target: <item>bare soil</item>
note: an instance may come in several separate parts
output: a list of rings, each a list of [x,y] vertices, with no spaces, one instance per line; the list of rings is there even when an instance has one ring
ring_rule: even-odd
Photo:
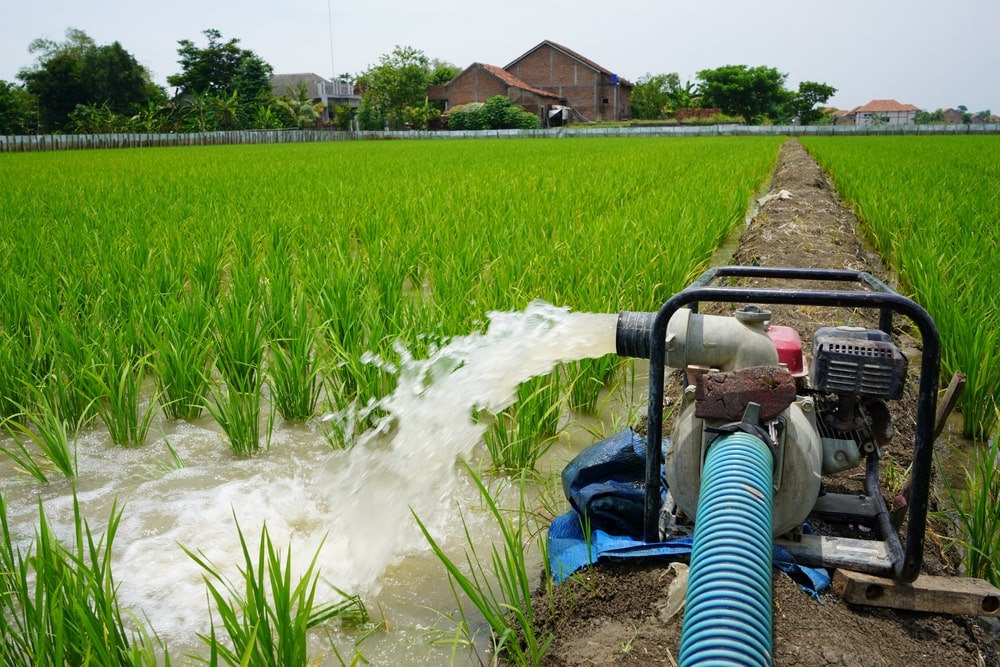
[[[824,666],[869,667],[896,665],[1000,667],[998,648],[980,619],[852,605],[828,590],[816,602],[786,576],[777,571],[773,579],[774,665],[814,667]],[[555,636],[543,664],[555,667],[606,665],[676,665],[683,612],[666,619],[667,590],[674,574],[663,562],[648,562],[602,563],[557,587],[554,603],[540,592],[534,604],[542,631],[551,631]],[[867,249],[859,235],[857,221],[851,209],[839,201],[827,177],[798,142],[792,138],[783,145],[769,194],[787,191],[788,198],[773,198],[762,205],[745,231],[730,264],[854,269],[866,271],[892,285],[877,255]],[[793,326],[803,335],[804,350],[810,349],[810,333],[820,326],[858,322],[858,314],[827,309],[774,306],[772,322]],[[912,379],[905,397],[891,405],[897,432],[888,450],[894,466],[905,470],[911,456],[915,404]],[[927,533],[923,572],[936,575],[956,575],[953,557],[943,550],[945,527],[932,521]],[[845,488],[862,487],[862,470],[845,472],[830,484]],[[919,341],[907,340],[903,330],[904,345],[919,349]]]

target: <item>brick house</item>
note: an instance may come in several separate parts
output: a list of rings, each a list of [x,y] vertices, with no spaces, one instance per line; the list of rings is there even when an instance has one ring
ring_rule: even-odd
[[[565,104],[563,99],[554,94],[535,87],[513,75],[509,72],[496,66],[480,63],[473,63],[438,90],[429,91],[429,99],[444,99],[447,109],[474,102],[481,103],[494,96],[504,96],[527,111],[545,118],[542,114],[549,106]]]
[[[944,122],[951,124],[960,124],[964,123],[964,117],[961,111],[951,108],[950,108],[943,111]]]
[[[503,68],[475,62],[443,86],[431,86],[428,91],[429,100],[441,102],[445,110],[471,102],[482,102],[495,95],[505,95],[514,103],[541,117],[543,127],[548,125],[548,118],[554,107],[570,107],[573,119],[588,122],[599,120],[625,120],[630,118],[632,83],[570,49],[547,40],[537,45]]]
[[[915,123],[915,114],[921,110],[912,104],[904,104],[892,99],[878,99],[851,110],[850,114],[854,115],[854,125],[870,125],[877,124],[880,117],[882,124],[896,125],[911,124]]]
[[[502,68],[533,87],[552,93],[565,101],[571,107],[577,119],[589,122],[600,120],[625,120],[630,118],[632,83],[572,50],[546,39]]]

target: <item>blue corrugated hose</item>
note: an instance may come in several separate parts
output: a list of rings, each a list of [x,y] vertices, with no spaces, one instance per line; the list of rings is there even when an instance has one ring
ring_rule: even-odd
[[[757,437],[739,431],[719,437],[708,450],[702,476],[690,565],[685,612],[680,645],[679,666],[686,667],[697,665],[739,665],[772,666],[772,604],[771,584],[772,552],[772,455],[770,449]]]

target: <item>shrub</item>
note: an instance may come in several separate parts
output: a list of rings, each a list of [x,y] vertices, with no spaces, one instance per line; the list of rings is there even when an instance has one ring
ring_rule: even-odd
[[[490,98],[484,103],[471,103],[457,107],[448,114],[448,129],[453,130],[521,129],[537,129],[541,126],[537,116],[512,103],[507,97],[497,95]]]

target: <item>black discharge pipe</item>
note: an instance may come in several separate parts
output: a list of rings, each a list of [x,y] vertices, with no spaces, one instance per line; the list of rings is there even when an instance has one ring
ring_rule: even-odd
[[[616,351],[619,356],[632,358],[649,359],[650,355],[650,344],[652,328],[656,313],[623,311],[618,316],[616,335]]]
[[[689,286],[666,301],[657,313],[622,312],[619,316],[616,334],[616,349],[620,356],[650,359],[644,521],[644,541],[659,541],[658,528],[663,432],[663,408],[667,328],[670,318],[684,305],[696,311],[700,302],[778,304],[878,309],[881,330],[891,333],[893,313],[907,316],[919,329],[923,346],[918,396],[905,551],[896,532],[887,520],[888,514],[877,483],[877,460],[870,458],[867,465],[866,490],[875,505],[891,562],[887,573],[899,580],[909,582],[917,578],[922,560],[928,507],[940,359],[940,341],[937,327],[927,311],[909,298],[903,297],[867,272],[844,270],[730,266],[709,269]],[[767,287],[712,287],[711,282],[724,277],[855,283],[863,289],[845,290],[817,289],[782,289]]]

